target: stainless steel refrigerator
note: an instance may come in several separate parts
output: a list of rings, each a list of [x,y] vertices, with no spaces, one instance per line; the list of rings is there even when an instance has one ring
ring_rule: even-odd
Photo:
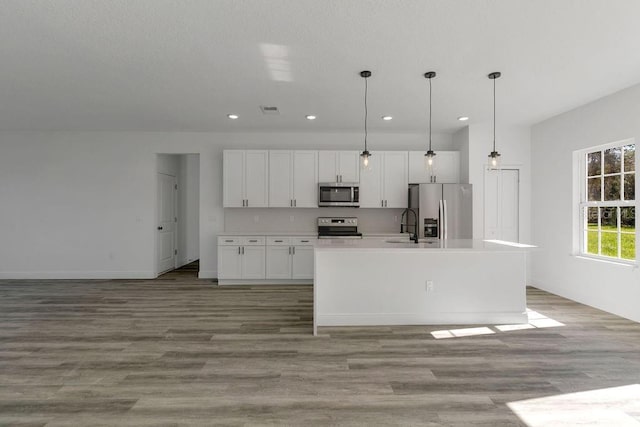
[[[473,239],[472,224],[472,184],[409,184],[409,207],[415,211],[418,222],[416,226],[419,239]],[[412,223],[408,220],[409,230],[412,230]]]

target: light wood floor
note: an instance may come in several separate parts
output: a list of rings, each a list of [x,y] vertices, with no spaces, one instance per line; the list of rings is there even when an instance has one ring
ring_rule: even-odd
[[[198,280],[190,273],[177,272],[150,281],[0,281],[0,425],[118,425],[168,426],[173,425],[414,425],[453,426],[572,425],[585,411],[598,409],[597,402],[608,401],[607,407],[588,417],[616,422],[602,425],[631,425],[640,421],[640,343],[639,324],[530,288],[528,297],[535,327],[519,330],[479,324],[486,329],[458,331],[469,327],[433,327],[321,328],[319,337],[312,337],[312,287],[306,286],[219,287],[210,281]]]

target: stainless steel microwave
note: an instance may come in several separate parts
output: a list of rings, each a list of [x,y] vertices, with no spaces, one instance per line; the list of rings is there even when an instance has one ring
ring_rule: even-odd
[[[333,182],[335,183],[319,183],[318,196],[319,194],[318,207],[359,207],[359,183]]]

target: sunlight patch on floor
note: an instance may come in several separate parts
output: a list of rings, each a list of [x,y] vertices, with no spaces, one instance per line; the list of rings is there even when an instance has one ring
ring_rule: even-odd
[[[505,332],[530,329],[565,326],[564,324],[541,314],[533,310],[527,309],[528,323],[524,324],[500,325],[495,325],[491,327],[480,327],[456,329],[434,331],[430,333],[434,338],[439,339],[494,334],[497,332]]]
[[[632,384],[623,386],[572,393],[507,403],[508,407],[529,427],[545,427],[579,425],[617,427],[640,426],[640,384]]]

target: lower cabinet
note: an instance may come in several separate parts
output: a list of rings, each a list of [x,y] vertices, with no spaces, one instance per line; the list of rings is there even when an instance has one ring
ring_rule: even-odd
[[[289,237],[269,237],[267,240],[266,263],[267,267],[266,279],[313,279],[314,270],[313,263],[313,242],[316,237],[297,237],[293,238]]]
[[[218,243],[218,279],[265,279],[265,240],[263,236],[250,237],[220,237]]]
[[[293,280],[303,280],[307,282],[313,279],[314,273],[314,254],[313,247],[316,236],[302,237],[297,237],[284,236],[280,237],[250,236],[219,236],[218,241],[218,275],[219,283],[226,281],[230,283],[245,280],[249,283],[277,283],[278,279],[285,283],[289,283]]]

